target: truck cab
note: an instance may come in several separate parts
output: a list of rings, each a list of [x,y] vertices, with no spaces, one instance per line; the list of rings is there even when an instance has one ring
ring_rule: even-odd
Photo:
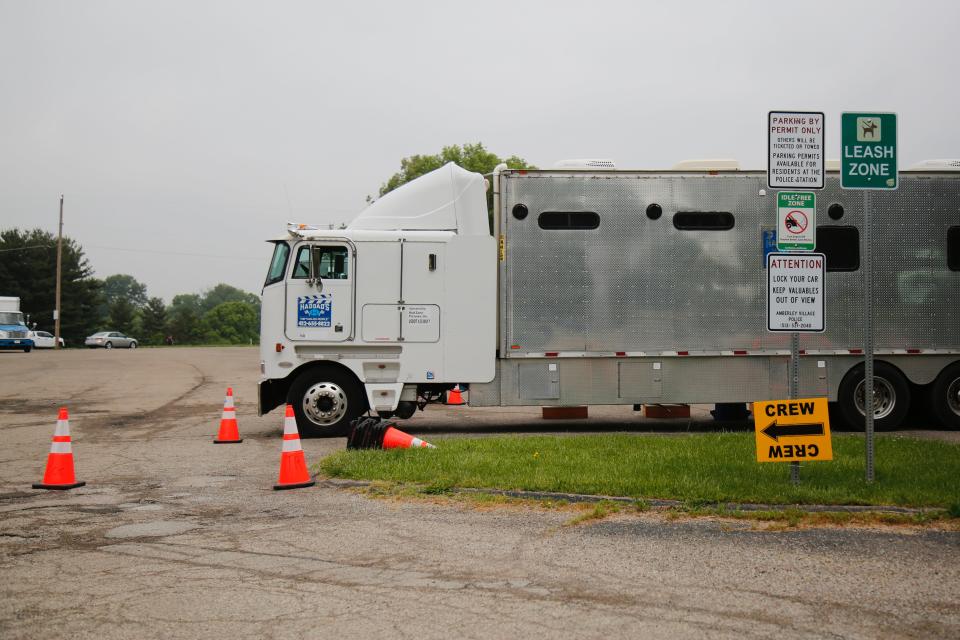
[[[18,297],[0,297],[0,349],[15,350],[21,350],[25,352],[31,352],[35,342],[29,337],[29,330],[24,321],[23,315],[19,309],[20,301]]]
[[[286,403],[292,404],[302,434],[343,435],[352,420],[367,411],[405,416],[412,415],[420,392],[466,382],[488,382],[494,378],[496,355],[496,243],[489,228],[484,179],[451,163],[384,196],[365,210],[345,229],[321,229],[304,225],[290,225],[286,236],[272,240],[274,250],[262,294],[260,414]]]

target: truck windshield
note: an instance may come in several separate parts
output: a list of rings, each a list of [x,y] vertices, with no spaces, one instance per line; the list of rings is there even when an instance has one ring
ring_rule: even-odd
[[[0,312],[0,325],[23,325],[22,314],[19,312]]]

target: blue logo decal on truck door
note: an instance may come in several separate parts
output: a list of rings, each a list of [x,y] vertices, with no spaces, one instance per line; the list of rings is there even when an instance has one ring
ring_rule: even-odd
[[[332,295],[326,294],[317,295],[298,296],[297,301],[298,305],[297,322],[297,327],[330,327],[332,318]]]

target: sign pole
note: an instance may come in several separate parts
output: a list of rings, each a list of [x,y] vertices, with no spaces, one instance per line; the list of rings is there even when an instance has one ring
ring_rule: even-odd
[[[875,482],[874,458],[875,454],[874,419],[874,343],[872,309],[873,305],[872,240],[872,190],[894,190],[898,188],[898,126],[896,113],[884,112],[842,112],[841,117],[841,189],[864,190],[863,236],[864,330],[864,398],[866,461],[866,483]]]
[[[874,345],[873,337],[872,298],[872,248],[871,217],[872,199],[870,191],[866,191],[864,201],[864,292],[865,300],[864,309],[865,353],[864,390],[865,430],[866,450],[866,483],[873,483],[875,479],[874,466],[874,361],[873,353]]]
[[[61,193],[60,199],[59,216],[59,227],[57,245],[56,276],[55,297],[55,327],[54,350],[60,350],[61,315],[60,311],[61,305],[62,256],[62,240],[63,218],[64,197]]]
[[[791,352],[789,370],[789,392],[791,400],[797,399],[799,392],[799,333],[794,332],[790,334],[791,340]],[[790,476],[792,485],[798,485],[800,481],[800,466],[799,462],[795,461],[790,463]]]

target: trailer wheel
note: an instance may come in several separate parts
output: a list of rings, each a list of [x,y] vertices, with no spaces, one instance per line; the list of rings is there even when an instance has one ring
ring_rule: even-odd
[[[960,428],[960,362],[955,362],[944,369],[938,376],[931,388],[932,408],[935,416],[943,426],[954,428]]]
[[[300,375],[290,387],[286,401],[293,406],[300,435],[315,437],[334,437],[347,435],[351,421],[367,411],[367,402],[360,384],[350,372],[334,367],[317,367],[309,370]]]
[[[880,361],[874,363],[874,425],[876,430],[891,430],[900,425],[909,410],[910,400],[909,386],[901,373],[893,365]],[[865,427],[865,368],[863,364],[859,364],[847,373],[840,385],[838,393],[838,399],[842,416],[850,427],[862,431]]]

